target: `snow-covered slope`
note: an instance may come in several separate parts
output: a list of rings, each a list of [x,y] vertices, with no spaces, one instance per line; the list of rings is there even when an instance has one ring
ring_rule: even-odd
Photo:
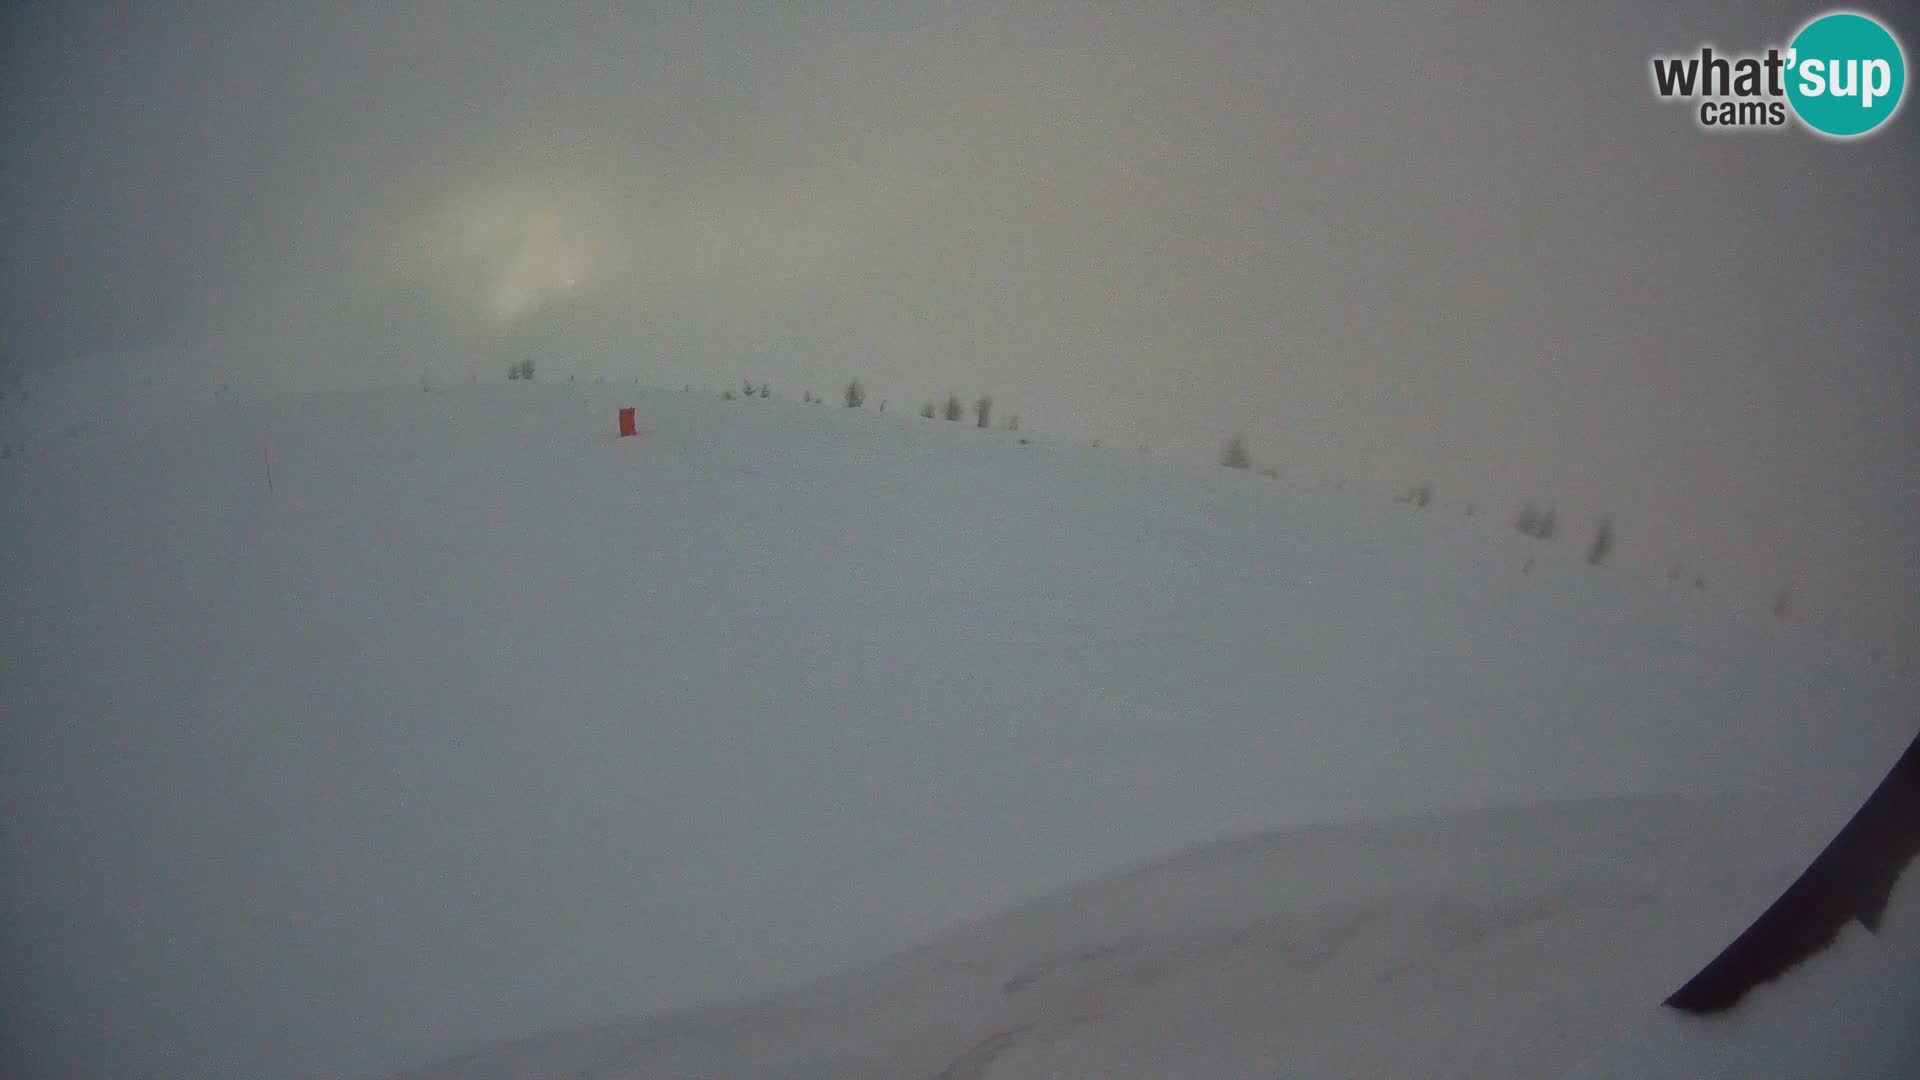
[[[1765,864],[1730,855],[1725,915],[1692,924],[1699,955],[1632,944],[1647,926],[1617,913],[1621,994],[1666,990],[1736,930],[1845,818],[1912,734],[1912,689],[1809,648],[1786,627],[1747,625],[1691,595],[1644,588],[1484,523],[1292,488],[1261,477],[888,414],[580,384],[497,384],[216,402],[190,420],[117,413],[0,465],[8,525],[0,534],[0,805],[14,1039],[24,1064],[54,1075],[356,1076],[597,1017],[639,1015],[754,994],[875,959],[1060,888],[1217,840],[1356,818],[1418,817],[1381,835],[1445,837],[1458,809],[1579,798],[1781,790],[1705,833]],[[1672,878],[1655,855],[1603,883],[1546,833],[1519,831],[1515,850],[1539,852],[1467,882],[1534,881],[1486,916],[1443,885],[1296,897],[1388,956],[1407,925],[1505,925],[1511,904],[1613,912],[1642,880]],[[1348,882],[1366,866],[1367,831],[1297,833]],[[1581,822],[1569,835],[1629,837],[1648,802],[1628,800],[1620,831]],[[612,439],[614,409],[631,403],[650,435]]]
[[[1743,799],[1645,798],[1545,804],[1425,818],[1310,826],[1213,845],[1144,869],[1104,879],[950,934],[927,946],[761,1001],[560,1033],[448,1062],[403,1080],[513,1080],[524,1077],[676,1077],[785,1078],[990,1077],[994,1080],[1313,1077],[1552,1077],[1671,988],[1659,958],[1711,953],[1727,905],[1779,885],[1778,846],[1806,836],[1758,837],[1747,819],[1777,811]]]

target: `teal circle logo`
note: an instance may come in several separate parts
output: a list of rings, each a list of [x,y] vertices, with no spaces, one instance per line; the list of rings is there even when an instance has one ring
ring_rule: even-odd
[[[1904,54],[1894,36],[1873,18],[1849,12],[1837,12],[1818,17],[1801,29],[1790,44],[1787,95],[1796,114],[1811,128],[1830,137],[1849,138],[1873,131],[1893,116],[1902,100],[1905,82]]]

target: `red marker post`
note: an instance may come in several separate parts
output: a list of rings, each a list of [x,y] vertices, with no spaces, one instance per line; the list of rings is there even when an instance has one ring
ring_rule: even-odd
[[[619,427],[619,437],[635,436],[637,432],[636,421],[636,410],[633,406],[619,409],[618,417]]]

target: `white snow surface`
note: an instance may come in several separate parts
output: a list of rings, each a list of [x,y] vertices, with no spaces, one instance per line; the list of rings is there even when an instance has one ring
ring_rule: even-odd
[[[1718,949],[1731,905],[1780,886],[1779,837],[1759,838],[1748,821],[1776,810],[1753,800],[1651,796],[1304,827],[1207,846],[1147,868],[1092,883],[958,931],[916,950],[759,1001],[561,1033],[447,1062],[404,1080],[508,1080],[521,1077],[958,1078],[1370,1077],[1553,1077],[1673,989],[1677,970]],[[1884,1008],[1855,1028],[1887,1023]],[[1771,1076],[1764,1068],[1728,1075]]]
[[[573,1032],[454,1062],[431,1075],[1130,1075],[1425,1075],[1513,1075],[1578,1063],[1730,939],[1839,827],[1913,735],[1914,687],[1686,592],[1640,584],[1486,522],[1294,487],[1262,477],[898,415],[602,385],[533,383],[240,398],[153,413],[104,407],[83,430],[11,406],[0,422],[33,429],[29,452],[0,462],[0,822],[9,1053],[22,1076],[364,1077],[563,1027]],[[638,406],[645,438],[612,437],[619,406]]]

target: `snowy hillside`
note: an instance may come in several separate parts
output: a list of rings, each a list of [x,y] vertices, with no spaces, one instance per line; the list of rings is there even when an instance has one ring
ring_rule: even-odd
[[[1148,868],[1093,883],[948,935],[925,947],[761,1001],[560,1033],[448,1062],[403,1080],[511,1080],[522,1077],[991,1077],[995,1079],[1196,1077],[1555,1077],[1585,1049],[1613,1040],[1624,1019],[1648,1024],[1634,1004],[1661,998],[1679,958],[1709,952],[1728,905],[1778,884],[1778,847],[1805,837],[1757,837],[1748,818],[1777,811],[1744,801],[1650,797],[1538,805],[1433,818],[1312,826],[1210,846]],[[1661,1020],[1593,1065],[1587,1078],[1902,1076],[1900,1070],[1858,1071],[1863,1062],[1917,1060],[1908,1020],[1920,1005],[1914,956],[1893,954],[1856,927],[1860,952],[1844,961],[1871,974],[1865,981],[1829,970],[1819,990],[1845,1011],[1790,996],[1791,1008],[1766,1007],[1765,1022]],[[1769,1036],[1760,1055],[1744,1049],[1755,1030]],[[1716,1073],[1710,1066],[1730,1056],[1740,1068]]]
[[[811,992],[699,1014],[642,1054],[632,1042],[667,1019],[599,1029],[535,1048],[562,1061],[702,1076],[773,1060],[769,1075],[868,1074],[1090,1075],[1139,1053],[1144,1030],[1075,987],[1133,982],[1183,1036],[1154,1046],[1156,1075],[1273,1064],[1472,1076],[1476,1062],[1570,1067],[1722,945],[1831,835],[1913,735],[1914,688],[1680,592],[1636,584],[1494,525],[1209,469],[905,416],[611,386],[534,383],[225,400],[151,416],[109,409],[75,432],[11,405],[0,424],[37,425],[30,452],[0,463],[1,841],[14,1047],[32,1075],[317,1077],[373,1075],[556,1028],[732,1001],[847,970]],[[1194,1015],[1193,981],[1238,1004],[1332,997],[1353,1011],[1271,1027],[1257,1014]],[[1380,1017],[1414,1015],[1408,1001],[1447,1007],[1405,1042],[1377,1039]],[[621,405],[638,406],[644,438],[612,438]],[[713,1036],[701,1016],[752,1025],[758,1040]],[[1419,974],[1382,995],[1377,977],[1412,958]],[[822,1057],[768,1059],[783,1044]]]

